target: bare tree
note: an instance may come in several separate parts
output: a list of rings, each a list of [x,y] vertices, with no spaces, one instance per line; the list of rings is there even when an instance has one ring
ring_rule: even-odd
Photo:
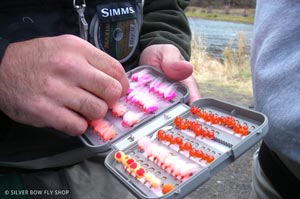
[[[230,14],[230,6],[231,0],[225,0],[223,1],[224,9],[224,13],[226,14]]]

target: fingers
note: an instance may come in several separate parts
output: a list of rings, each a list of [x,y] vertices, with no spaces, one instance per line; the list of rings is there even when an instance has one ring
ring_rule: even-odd
[[[104,117],[107,111],[108,107],[105,101],[95,96],[89,92],[85,90],[75,86],[66,84],[60,81],[53,81],[49,87],[46,94],[48,101],[52,101],[60,107],[64,107],[80,115],[86,119],[91,120],[100,118]]]
[[[68,35],[54,37],[40,38],[12,44],[15,48],[11,48],[6,51],[6,57],[1,64],[2,73],[0,84],[0,89],[3,94],[0,98],[1,104],[0,110],[7,106],[6,110],[13,110],[8,114],[13,120],[30,125],[38,127],[52,127],[73,135],[79,134],[84,132],[87,126],[86,120],[90,120],[102,117],[106,114],[108,104],[113,103],[118,100],[121,95],[127,92],[129,85],[126,73],[119,62],[80,38]],[[12,59],[17,55],[18,59]]]
[[[122,85],[118,79],[115,79],[102,71],[98,70],[93,67],[88,65],[89,66],[84,66],[85,68],[81,70],[80,71],[80,76],[76,81],[78,82],[78,86],[83,89],[99,98],[100,99],[104,101],[110,106],[112,106],[124,93],[125,95],[124,90]],[[73,75],[77,75],[79,74],[75,74]]]
[[[104,67],[100,70],[94,66],[89,63],[89,61],[78,56],[74,56],[73,54],[68,54],[63,56],[61,55],[52,60],[52,65],[57,66],[52,76],[55,78],[61,79],[64,83],[64,84],[76,87],[79,87],[94,95],[104,101],[110,106],[114,104],[119,98],[127,92],[129,85],[128,79],[126,73],[123,74],[124,70],[122,70],[116,74],[112,74],[111,66],[108,64],[105,64],[109,67]],[[124,87],[127,91],[125,93]],[[102,62],[106,63],[106,61]]]
[[[47,118],[44,119],[44,121],[47,121],[46,127],[47,126],[54,128],[58,130],[66,133],[73,136],[78,136],[82,134],[87,130],[88,124],[86,120],[81,116],[70,110],[62,107],[56,107],[52,106],[54,111],[49,110],[47,114]]]
[[[36,98],[35,100],[28,102],[24,103],[28,103],[25,111],[29,111],[29,114],[23,116],[19,118],[19,122],[27,124],[31,124],[32,126],[39,127],[50,127],[73,136],[77,136],[83,134],[86,130],[88,126],[87,120],[77,113],[58,103],[58,101],[50,101],[46,96],[42,98]]]
[[[119,81],[122,87],[122,95],[124,95],[128,92],[129,84],[128,79],[125,71],[123,67],[118,61],[102,51],[98,49],[93,46],[90,46],[86,55],[88,60],[89,64],[101,71],[105,73],[115,79]]]
[[[91,66],[95,69],[118,81],[122,88],[121,94],[124,95],[127,93],[129,86],[128,78],[122,65],[115,59],[109,55],[95,47],[91,44],[77,37],[69,35],[65,35],[63,36],[57,37],[58,41],[66,45],[61,47],[66,49],[67,47],[68,51],[64,50],[63,52],[59,53],[55,52],[53,53],[55,56],[52,61],[54,65],[59,65],[61,70],[59,72],[64,74],[68,73],[72,73],[69,68],[73,69],[77,67],[82,67],[83,71],[87,69],[87,65]],[[80,78],[87,74],[78,73],[78,71],[74,69],[73,74],[76,78]],[[95,73],[95,70],[92,72]],[[114,86],[115,84],[111,85]]]
[[[65,97],[64,99],[64,103],[66,107],[78,113],[88,120],[92,120],[100,118],[103,118],[107,112],[108,108],[108,105],[102,100],[81,89],[74,89],[73,92],[68,93]]]

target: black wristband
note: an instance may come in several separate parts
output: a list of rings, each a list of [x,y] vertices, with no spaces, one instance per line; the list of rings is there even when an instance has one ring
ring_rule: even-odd
[[[9,43],[8,41],[0,37],[0,64],[1,62],[3,57],[7,47],[8,47]]]

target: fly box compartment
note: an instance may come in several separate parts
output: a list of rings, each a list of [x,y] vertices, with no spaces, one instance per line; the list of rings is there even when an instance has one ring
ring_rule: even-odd
[[[140,66],[126,73],[129,80],[129,86],[128,93],[124,96],[112,107],[110,107],[106,116],[102,119],[91,121],[87,130],[80,138],[90,149],[98,152],[105,153],[111,149],[111,144],[119,140],[123,137],[131,134],[131,132],[143,125],[172,107],[180,103],[185,103],[189,97],[189,92],[188,88],[179,82],[171,80],[165,77],[161,71],[156,68],[149,66]]]
[[[197,101],[190,107],[183,103],[180,103],[170,108],[138,128],[136,128],[127,135],[112,144],[113,149],[107,156],[104,163],[111,173],[138,198],[152,199],[163,198],[183,198],[229,164],[239,157],[252,146],[262,139],[268,129],[268,121],[264,114],[238,106],[218,100],[210,98],[204,98]]]

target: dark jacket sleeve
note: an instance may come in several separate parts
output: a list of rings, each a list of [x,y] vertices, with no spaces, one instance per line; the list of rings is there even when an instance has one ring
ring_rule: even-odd
[[[8,41],[0,37],[0,65],[2,60],[2,59],[5,53],[7,46],[8,48],[9,42]]]
[[[148,46],[154,44],[172,44],[176,46],[180,51],[186,60],[189,60],[191,51],[191,47],[190,43],[191,39],[191,33],[188,21],[184,13],[184,9],[188,6],[189,1],[181,0],[146,0],[144,6],[144,20],[141,31],[140,40],[140,46],[142,50]]]

